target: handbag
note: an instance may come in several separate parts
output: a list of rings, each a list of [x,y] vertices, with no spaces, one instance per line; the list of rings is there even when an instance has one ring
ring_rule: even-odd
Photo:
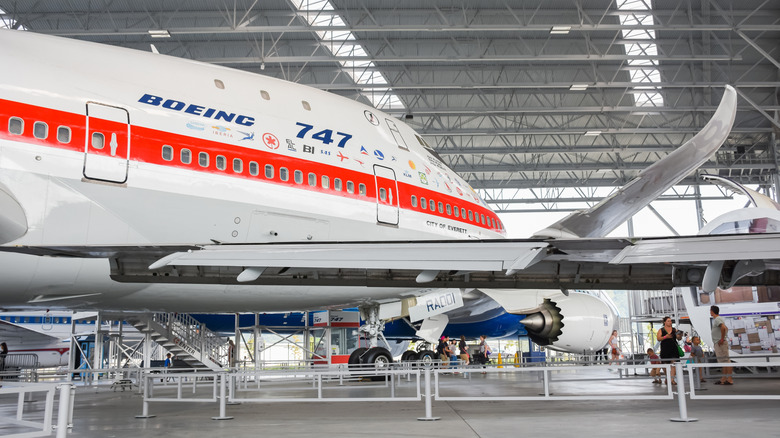
[[[685,353],[683,349],[681,348],[679,344],[677,344],[678,353],[679,357],[684,357]]]

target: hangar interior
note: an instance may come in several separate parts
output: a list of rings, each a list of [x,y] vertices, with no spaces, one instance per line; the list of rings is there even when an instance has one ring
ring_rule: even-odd
[[[777,198],[778,69],[780,65],[777,45],[780,4],[758,0],[550,0],[453,2],[304,0],[167,1],[106,1],[48,2],[17,0],[0,2],[0,25],[182,57],[271,76],[315,87],[372,105],[405,121],[422,134],[449,166],[465,178],[501,216],[512,237],[524,237],[570,212],[591,206],[693,136],[709,120],[727,83],[736,87],[739,97],[737,118],[730,137],[713,158],[637,216],[650,219],[630,222],[612,234],[627,235],[693,234],[724,208],[738,208],[746,202],[726,190],[702,181],[702,173],[723,176]]]
[[[739,96],[737,117],[731,135],[714,157],[640,214],[650,219],[630,221],[612,234],[631,235],[693,234],[724,208],[740,208],[746,201],[723,188],[704,182],[703,174],[719,175],[778,199],[778,154],[780,66],[780,2],[761,0],[482,0],[478,2],[345,0],[198,0],[72,1],[0,0],[0,26],[148,51],[230,67],[307,85],[371,105],[400,119],[418,131],[452,169],[459,173],[500,215],[512,237],[524,237],[572,211],[590,207],[691,138],[706,124],[719,102],[726,84],[734,86]],[[76,426],[81,436],[99,436],[109,429],[137,437],[140,422],[118,430],[104,422],[127,417],[127,409],[141,410],[127,397],[115,415],[103,415]],[[558,426],[596,429],[617,416],[635,421],[626,427],[647,429],[657,426],[628,412],[613,414],[636,405],[625,403],[612,412],[585,412],[581,419]],[[462,420],[478,436],[490,436],[488,427],[476,424],[490,412],[471,412],[455,407],[437,436],[462,435]],[[311,428],[271,406],[259,422],[285,421],[288,433],[310,436]],[[659,308],[637,310],[635,323],[680,310],[675,296],[661,296]],[[194,423],[214,413],[197,407],[191,411],[159,410],[172,416],[189,415]],[[770,416],[771,404],[762,401],[746,414],[757,423]],[[493,422],[515,434],[514,412],[502,412]],[[730,418],[713,412],[707,419],[713,433],[728,430],[720,422]],[[162,422],[168,433],[189,432],[180,422]],[[185,376],[171,383],[159,378],[162,392],[178,385],[179,396]],[[371,418],[375,413],[358,406],[354,415]],[[550,409],[548,422],[561,423],[555,409]],[[501,382],[488,387],[499,394],[505,385]],[[386,420],[386,431],[396,427],[395,420]],[[317,423],[335,429],[327,419]],[[223,406],[217,419],[227,419]],[[247,416],[257,412],[243,406]],[[773,389],[756,385],[759,392]],[[418,434],[435,435],[422,428]]]

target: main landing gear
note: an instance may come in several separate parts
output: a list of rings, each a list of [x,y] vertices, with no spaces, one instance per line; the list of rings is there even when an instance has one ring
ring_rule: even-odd
[[[361,347],[352,352],[348,360],[350,368],[384,369],[389,367],[393,360],[392,356],[389,350],[383,347],[378,347],[378,341],[380,337],[387,346],[387,342],[382,333],[384,329],[384,323],[378,317],[380,305],[376,304],[359,307],[361,317],[366,323],[358,329],[363,333],[369,342],[369,348]]]
[[[427,342],[418,342],[417,345],[416,351],[411,350],[404,352],[401,358],[401,362],[420,362],[427,365],[433,363],[437,358],[435,352],[431,349],[431,345]]]

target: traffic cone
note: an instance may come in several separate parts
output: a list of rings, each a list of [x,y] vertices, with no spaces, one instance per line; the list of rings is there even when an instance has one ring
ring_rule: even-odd
[[[503,368],[502,363],[502,355],[499,351],[498,356],[497,362],[498,364],[498,368]]]
[[[514,356],[514,360],[515,368],[519,368],[520,366],[519,356],[519,352],[516,352]]]

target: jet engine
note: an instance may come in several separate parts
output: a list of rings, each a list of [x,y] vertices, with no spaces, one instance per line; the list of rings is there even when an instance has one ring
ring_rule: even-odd
[[[561,351],[582,353],[598,350],[605,346],[613,330],[618,328],[618,316],[614,305],[608,297],[601,291],[573,291],[567,294],[557,292],[552,296],[546,297],[537,308],[524,313],[528,315],[520,322],[526,326],[530,339],[539,345]]]

